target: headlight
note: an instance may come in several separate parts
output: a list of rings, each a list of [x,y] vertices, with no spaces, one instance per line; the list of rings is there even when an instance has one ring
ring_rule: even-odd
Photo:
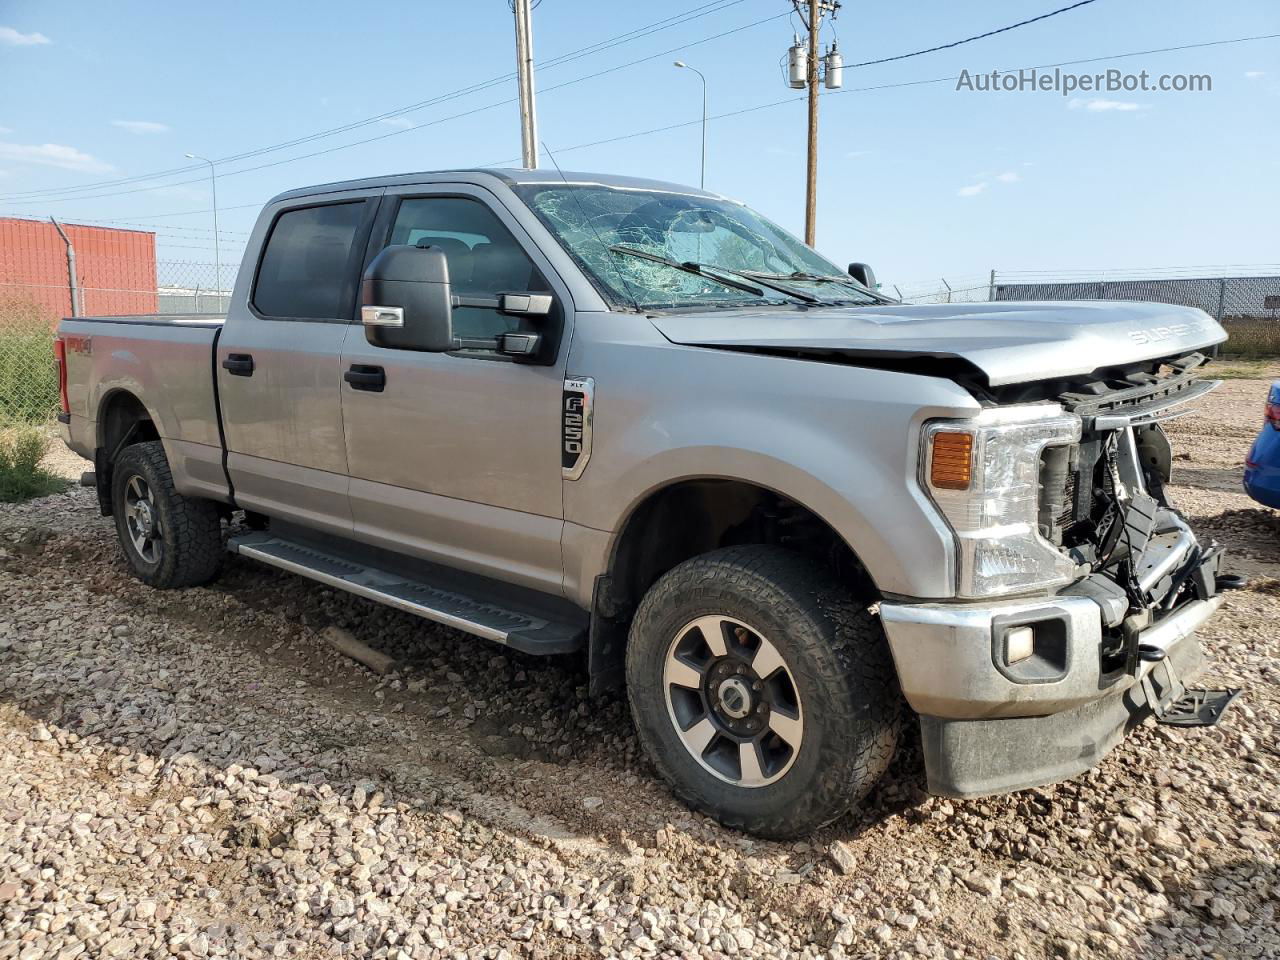
[[[1038,532],[1040,455],[1046,446],[1077,442],[1081,434],[1081,420],[1055,404],[1030,404],[986,410],[973,419],[931,421],[924,430],[923,480],[930,497],[940,509],[957,537],[959,548],[958,596],[968,598],[988,597],[1060,585],[1072,581],[1076,565]]]

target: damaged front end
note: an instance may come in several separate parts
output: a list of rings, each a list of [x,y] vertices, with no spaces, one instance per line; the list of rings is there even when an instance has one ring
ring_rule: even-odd
[[[1206,358],[1196,353],[1072,380],[1011,389],[988,398],[983,412],[969,421],[932,421],[925,429],[920,482],[951,528],[957,541],[957,599],[946,603],[883,602],[880,612],[907,700],[920,715],[930,786],[935,793],[968,796],[1018,789],[1061,779],[1090,767],[1145,716],[1183,725],[1215,723],[1239,691],[1193,690],[1185,683],[1202,665],[1196,632],[1221,604],[1220,591],[1241,583],[1222,574],[1222,549],[1214,542],[1201,543],[1167,495],[1173,457],[1163,426],[1219,384],[1198,377]]]
[[[1065,410],[1081,418],[1081,439],[1076,445],[1047,448],[1041,462],[1041,533],[1090,573],[1063,593],[1092,597],[1103,611],[1104,634],[1100,657],[1104,678],[1137,674],[1139,663],[1163,660],[1170,644],[1203,622],[1214,610],[1206,608],[1193,625],[1174,630],[1159,628],[1179,616],[1189,604],[1206,604],[1224,587],[1240,585],[1237,578],[1221,579],[1222,548],[1213,542],[1202,544],[1169,500],[1165,489],[1171,478],[1172,450],[1162,424],[1192,411],[1190,405],[1221,383],[1197,377],[1205,358],[1194,353],[1164,365],[1160,372],[1130,371],[1121,380],[1091,381],[1062,393],[1058,399]]]

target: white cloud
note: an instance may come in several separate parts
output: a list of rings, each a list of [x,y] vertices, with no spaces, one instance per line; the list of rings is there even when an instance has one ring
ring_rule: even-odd
[[[13,132],[11,128],[0,126],[0,135],[5,135],[9,134]]]
[[[1005,183],[1012,183],[1020,180],[1020,175],[1014,171],[1007,171],[996,175],[995,179],[1000,182]]]
[[[988,185],[985,181],[960,188],[957,192],[957,196],[966,197],[976,196],[986,190]]]
[[[0,44],[11,46],[29,46],[50,44],[51,40],[46,36],[37,32],[23,34],[12,27],[0,26]]]
[[[1257,79],[1265,76],[1266,75],[1265,71],[1256,70],[1245,71],[1244,77],[1251,79]]]
[[[399,129],[410,129],[417,125],[407,118],[402,116],[385,118],[378,122],[382,124]]]
[[[869,155],[873,152],[870,150],[856,150],[847,152],[844,156],[848,159],[854,159]]]
[[[130,120],[112,120],[111,125],[125,130],[131,133],[142,135],[162,133],[169,132],[171,128],[166,124],[152,121]]]
[[[1113,100],[1101,98],[1095,98],[1087,100],[1072,97],[1068,105],[1070,109],[1084,109],[1091,112],[1132,112],[1147,109],[1147,105],[1134,102]]]
[[[30,145],[7,143],[0,143],[0,159],[54,167],[77,172],[94,173],[110,172],[114,169],[111,165],[73,147],[57,144]]]

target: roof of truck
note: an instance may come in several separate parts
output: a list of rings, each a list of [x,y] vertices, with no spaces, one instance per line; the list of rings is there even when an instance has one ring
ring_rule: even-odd
[[[685,185],[649,179],[609,174],[574,171],[561,172],[555,169],[491,168],[464,168],[388,175],[295,188],[277,195],[271,202],[320,194],[382,186],[395,186],[425,182],[455,180],[480,183],[495,179],[508,185],[538,183],[598,184],[617,188],[659,190],[710,196],[718,195]]]

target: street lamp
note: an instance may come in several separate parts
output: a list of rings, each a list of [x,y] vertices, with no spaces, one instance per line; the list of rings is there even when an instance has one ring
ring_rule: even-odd
[[[216,188],[216,174],[214,162],[207,158],[190,153],[185,153],[186,158],[199,160],[208,164],[210,168],[211,186],[212,197],[215,256],[215,289],[218,300],[218,312],[222,313],[222,299],[220,261],[220,249],[218,227],[218,218]]]
[[[673,64],[677,68],[689,69],[698,75],[702,83],[702,138],[700,184],[700,188],[705,189],[706,136],[707,110],[706,87],[706,79],[702,72],[677,59]]]

